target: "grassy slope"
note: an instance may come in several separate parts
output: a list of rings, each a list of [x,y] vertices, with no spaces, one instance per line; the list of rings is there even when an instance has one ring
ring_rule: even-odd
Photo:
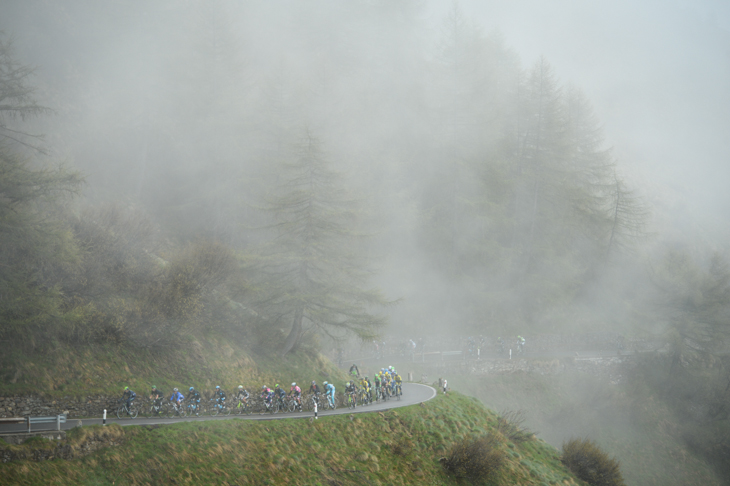
[[[252,357],[223,340],[210,340],[194,343],[190,350],[158,354],[142,349],[136,350],[102,347],[76,349],[65,346],[59,346],[50,351],[30,357],[17,349],[4,354],[0,358],[0,395],[29,394],[41,394],[48,397],[70,396],[80,398],[92,395],[121,396],[124,386],[129,386],[138,393],[147,393],[153,384],[169,394],[174,386],[186,390],[190,385],[204,391],[211,390],[218,384],[228,391],[242,384],[252,391],[265,384],[272,387],[277,383],[287,385],[294,381],[307,385],[312,380],[344,381],[346,376],[330,362],[318,354],[300,351],[282,360],[274,354]]]
[[[104,449],[79,459],[38,462],[20,461],[3,465],[0,484],[114,484],[149,484],[162,481],[178,484],[362,484],[462,484],[445,474],[437,459],[445,455],[455,441],[472,434],[495,433],[496,414],[474,399],[456,393],[446,396],[441,395],[421,406],[412,406],[388,412],[325,417],[315,421],[305,419],[258,422],[236,419],[224,421],[173,424],[157,427],[127,427],[120,429],[122,445]],[[543,441],[536,439],[517,445],[503,439],[500,446],[508,456],[505,465],[491,485],[561,485],[584,484],[569,473],[559,461],[558,451]]]
[[[541,437],[557,447],[571,437],[588,437],[597,442],[606,452],[620,460],[623,475],[628,485],[654,486],[717,485],[724,484],[702,458],[696,456],[678,439],[676,419],[666,405],[648,390],[629,382],[617,385],[609,386],[590,375],[574,374],[555,376],[516,373],[507,375],[453,377],[449,383],[459,390],[467,390],[495,410],[525,410],[529,426],[539,431]]]
[[[569,372],[559,375],[542,375],[527,373],[476,376],[455,371],[444,375],[453,389],[476,397],[489,408],[497,411],[520,410],[525,412],[525,425],[555,447],[560,448],[564,442],[573,437],[586,437],[595,441],[602,449],[620,461],[623,476],[628,486],[705,486],[726,484],[704,459],[691,451],[680,438],[681,432],[676,417],[662,400],[639,380],[624,379],[620,385],[610,385],[594,376],[578,372]],[[423,372],[418,363],[393,363],[402,374],[411,371],[419,378]],[[437,376],[429,374],[428,381],[438,380]]]

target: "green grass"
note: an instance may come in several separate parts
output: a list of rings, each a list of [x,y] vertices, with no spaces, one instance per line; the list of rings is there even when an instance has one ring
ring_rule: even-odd
[[[322,417],[318,420],[255,421],[237,420],[171,424],[159,427],[132,426],[121,429],[121,445],[100,450],[82,458],[40,462],[20,461],[3,464],[0,484],[122,484],[149,484],[159,482],[182,484],[342,484],[404,485],[409,484],[463,484],[446,475],[439,461],[457,441],[467,437],[495,432],[497,415],[472,398],[455,393],[447,396],[441,395],[421,406],[411,406],[388,412]],[[509,456],[490,485],[582,484],[559,462],[559,452],[541,439],[512,445],[520,458]],[[505,439],[501,437],[501,446],[505,451],[510,450]],[[90,431],[101,429],[93,426]]]
[[[40,394],[49,398],[73,397],[78,398],[97,395],[120,396],[126,385],[140,394],[147,394],[153,384],[169,395],[173,387],[184,389],[193,386],[204,391],[211,391],[217,384],[230,391],[241,384],[253,392],[265,384],[272,387],[277,383],[288,386],[293,380],[307,387],[310,380],[345,382],[346,376],[329,361],[316,352],[298,351],[283,359],[273,353],[263,356],[252,356],[222,340],[209,340],[196,342],[187,350],[157,354],[145,349],[131,349],[108,346],[90,347],[79,349],[62,345],[31,356],[18,350],[3,353],[0,362],[0,395]]]
[[[516,373],[501,375],[456,375],[448,377],[450,386],[455,389],[474,394],[487,406],[496,410],[525,410],[527,419],[525,425],[554,446],[559,447],[571,437],[587,437],[595,441],[601,448],[621,462],[621,470],[626,484],[641,486],[696,486],[720,485],[724,483],[704,459],[691,451],[681,436],[678,419],[663,400],[652,389],[627,379],[621,385],[607,385],[594,376],[568,372],[562,375],[548,376],[524,373]]]

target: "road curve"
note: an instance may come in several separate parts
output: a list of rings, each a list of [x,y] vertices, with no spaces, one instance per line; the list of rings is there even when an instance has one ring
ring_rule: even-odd
[[[401,400],[391,399],[387,401],[358,407],[353,410],[346,407],[335,410],[320,411],[317,417],[322,418],[335,415],[381,411],[412,405],[430,400],[436,396],[436,390],[430,386],[413,383],[403,383],[403,395]],[[123,426],[132,425],[144,425],[169,424],[183,422],[197,422],[215,420],[230,420],[234,419],[247,420],[309,419],[314,416],[313,412],[266,414],[262,415],[255,413],[248,416],[233,415],[225,417],[212,417],[208,416],[171,419],[165,418],[149,418],[123,419],[111,418],[111,413],[107,412],[107,424],[116,423]],[[62,430],[70,429],[78,425],[79,420],[84,426],[93,425],[101,425],[104,421],[100,418],[71,419],[61,426]],[[24,424],[2,424],[0,428],[0,434],[22,433],[26,431]]]

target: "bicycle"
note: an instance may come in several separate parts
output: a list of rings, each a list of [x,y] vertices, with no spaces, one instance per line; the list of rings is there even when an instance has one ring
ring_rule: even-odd
[[[369,403],[369,395],[367,391],[363,389],[360,392],[359,402],[360,400],[361,405],[368,405]]]
[[[163,402],[163,399],[155,399],[147,406],[145,405],[143,409],[143,416],[148,417],[165,417],[167,414],[166,403]]]
[[[347,404],[348,408],[355,409],[357,405],[357,398],[355,392],[351,392],[347,394]]]
[[[194,416],[198,417],[203,415],[204,412],[199,401],[194,402],[190,401],[185,408],[185,415],[193,417]]]
[[[307,411],[313,411],[315,408],[315,404],[318,410],[322,408],[321,402],[320,402],[318,394],[312,394],[312,396],[311,394],[306,402],[307,404]]]
[[[288,412],[292,413],[295,412],[302,412],[303,408],[301,402],[301,398],[293,397],[289,397],[288,403],[287,406]]]
[[[238,403],[236,405],[235,409],[235,413],[241,415],[245,414],[246,415],[250,415],[252,412],[252,408],[249,404],[247,399],[238,399]]]
[[[231,408],[227,407],[224,400],[211,399],[211,403],[208,411],[211,416],[216,416],[221,415],[228,416],[231,412]]]
[[[402,388],[400,384],[396,384],[395,387],[395,395],[397,400],[401,400],[402,392]]]
[[[132,419],[136,418],[139,412],[139,408],[132,399],[131,402],[128,406],[126,399],[119,399],[118,403],[122,404],[116,409],[116,415],[118,419],[126,418],[130,418]]]
[[[262,399],[263,406],[261,410],[260,414],[263,415],[266,413],[270,413],[271,414],[275,413],[275,404],[276,402],[274,397],[273,396],[270,400]]]
[[[167,414],[167,418],[183,418],[186,414],[185,407],[183,403],[178,404],[177,402],[173,402],[171,406],[168,407]]]
[[[336,401],[336,397],[334,396],[333,395],[331,401],[329,397],[327,397],[324,401],[324,407],[323,405],[324,410],[330,410],[328,409],[336,410],[337,406]]]

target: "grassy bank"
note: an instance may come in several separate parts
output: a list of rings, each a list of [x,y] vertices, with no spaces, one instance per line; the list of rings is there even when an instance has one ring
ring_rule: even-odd
[[[209,339],[193,342],[186,351],[166,350],[162,352],[145,349],[132,349],[115,346],[104,346],[77,348],[61,345],[40,353],[28,354],[18,350],[10,350],[0,358],[0,392],[1,396],[33,394],[54,398],[66,396],[80,398],[92,395],[119,396],[127,385],[138,393],[147,393],[153,384],[167,393],[174,387],[194,387],[204,390],[211,390],[218,384],[229,391],[241,384],[253,391],[265,383],[272,387],[277,383],[288,384],[294,381],[304,383],[314,380],[344,381],[345,375],[317,352],[301,350],[282,359],[273,353],[260,356],[247,354],[224,340]]]
[[[498,485],[563,485],[582,484],[560,463],[558,450],[535,437],[523,442],[513,442],[497,430],[497,415],[472,398],[455,393],[447,396],[440,395],[427,403],[386,412],[323,417],[315,421],[309,419],[257,422],[236,419],[201,423],[182,423],[153,427],[124,427],[115,438],[121,445],[107,448],[76,459],[39,462],[23,461],[7,463],[3,467],[0,484],[149,484],[163,481],[178,484],[354,484],[398,485],[413,484],[463,484],[446,474],[439,461],[459,440],[487,433],[495,435],[497,446],[504,456],[504,463],[489,484]]]
[[[618,384],[613,385],[595,376],[576,372],[567,372],[560,375],[545,375],[522,373],[477,376],[469,375],[450,377],[449,384],[456,389],[475,395],[489,407],[498,410],[524,410],[528,425],[547,441],[558,447],[571,437],[587,437],[595,441],[606,451],[621,461],[623,474],[627,484],[639,486],[657,486],[720,485],[724,483],[702,457],[692,452],[679,433],[680,422],[663,400],[647,387],[626,377]]]

